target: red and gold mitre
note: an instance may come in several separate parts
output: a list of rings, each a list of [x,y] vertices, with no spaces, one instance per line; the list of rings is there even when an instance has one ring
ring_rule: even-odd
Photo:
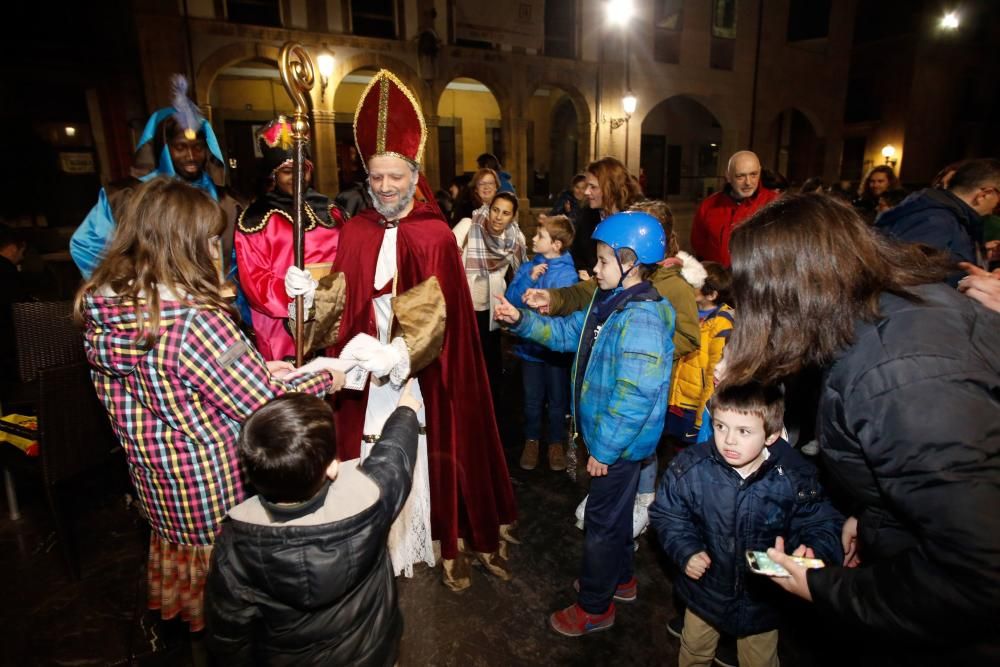
[[[419,104],[412,92],[394,75],[386,70],[380,70],[374,76],[362,95],[355,114],[354,127],[355,143],[366,170],[368,159],[378,155],[391,155],[418,164],[422,161],[427,134],[424,118]]]

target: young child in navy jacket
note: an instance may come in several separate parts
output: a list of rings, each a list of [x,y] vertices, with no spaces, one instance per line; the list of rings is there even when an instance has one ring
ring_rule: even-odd
[[[681,641],[679,665],[711,665],[720,633],[736,636],[740,667],[757,666],[777,667],[778,614],[774,602],[784,593],[764,576],[750,572],[745,555],[747,550],[766,551],[780,537],[795,549],[792,555],[818,558],[829,564],[840,564],[843,558],[840,535],[844,520],[822,492],[814,467],[782,440],[783,401],[780,388],[755,385],[724,387],[711,399],[710,408],[713,439],[700,442],[677,455],[664,474],[649,516],[666,553],[682,571],[674,586],[687,604]]]

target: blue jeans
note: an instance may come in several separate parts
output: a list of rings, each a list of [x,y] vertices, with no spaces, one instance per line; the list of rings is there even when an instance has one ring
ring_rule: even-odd
[[[584,552],[581,569],[578,603],[588,614],[601,614],[607,611],[612,601],[617,585],[630,581],[633,576],[633,563],[634,551],[632,533],[632,515],[641,462],[620,460],[608,467],[608,475],[592,478],[585,514]]]
[[[567,433],[565,418],[569,411],[569,367],[540,362],[522,361],[522,374],[524,394],[524,434],[526,439],[541,440],[543,411],[547,416],[547,427],[546,434],[548,443],[566,443]],[[544,410],[547,399],[548,409]]]
[[[643,460],[639,476],[637,494],[646,494],[655,493],[656,488],[658,465],[658,459],[655,451],[648,459]]]

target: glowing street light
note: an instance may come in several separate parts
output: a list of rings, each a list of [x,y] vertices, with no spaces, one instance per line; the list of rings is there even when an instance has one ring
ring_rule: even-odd
[[[320,75],[321,87],[321,100],[325,98],[325,93],[330,77],[333,73],[335,61],[333,55],[328,52],[322,52],[317,59],[317,64]]]
[[[631,116],[635,112],[637,104],[637,99],[631,91],[627,91],[625,95],[622,99],[622,104],[624,112],[627,116]]]
[[[952,12],[948,12],[941,18],[940,27],[947,30],[954,30],[958,28],[960,24],[960,20],[958,14],[953,11]]]
[[[621,26],[625,26],[633,16],[634,12],[634,5],[633,0],[609,0],[606,4],[606,13],[608,21],[613,25]]]
[[[896,150],[894,146],[889,143],[882,148],[881,153],[885,160],[885,164],[894,167],[897,162],[895,158]]]

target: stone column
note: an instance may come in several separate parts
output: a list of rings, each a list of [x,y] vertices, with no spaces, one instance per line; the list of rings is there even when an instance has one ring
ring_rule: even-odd
[[[314,186],[317,191],[332,196],[339,192],[339,186],[335,129],[335,116],[334,112],[322,109],[314,109],[312,114],[313,126],[313,135],[311,149],[312,157],[316,172],[314,178]]]
[[[427,129],[427,136],[421,168],[430,185],[435,191],[444,187],[440,180],[439,115],[429,115],[424,118]]]

